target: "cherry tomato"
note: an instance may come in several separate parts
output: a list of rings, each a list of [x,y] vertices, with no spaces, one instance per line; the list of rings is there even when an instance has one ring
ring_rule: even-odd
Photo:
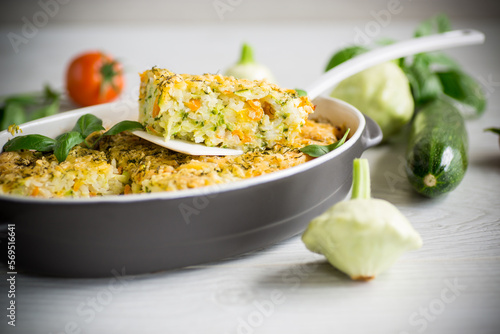
[[[115,60],[110,56],[98,51],[82,53],[72,60],[66,72],[66,85],[67,91],[71,99],[76,103],[82,106],[89,106],[109,102],[117,98],[120,94],[124,85],[124,79],[121,64]]]

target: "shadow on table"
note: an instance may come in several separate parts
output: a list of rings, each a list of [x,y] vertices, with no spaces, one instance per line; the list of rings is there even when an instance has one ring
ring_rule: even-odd
[[[350,277],[335,268],[325,260],[320,260],[316,261],[298,264],[293,264],[282,266],[269,268],[267,272],[256,281],[259,288],[263,288],[270,287],[277,288],[283,291],[293,291],[305,288],[310,289],[310,288],[335,287],[344,287],[357,286],[366,282],[352,280]]]
[[[440,198],[430,199],[417,193],[409,183],[406,172],[406,162],[405,158],[406,144],[406,139],[400,137],[401,141],[383,144],[373,148],[366,152],[367,157],[371,163],[370,168],[372,197],[386,200],[397,206],[411,203],[416,205],[433,203],[437,205],[441,202]]]
[[[470,167],[473,166],[475,167],[473,168],[495,169],[500,172],[500,149],[497,155],[484,156],[480,158],[474,160],[470,162]]]

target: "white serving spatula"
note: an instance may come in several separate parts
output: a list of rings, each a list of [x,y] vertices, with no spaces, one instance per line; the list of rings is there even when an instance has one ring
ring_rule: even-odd
[[[378,48],[350,59],[326,72],[310,85],[306,91],[311,101],[325,91],[332,88],[343,80],[355,74],[378,64],[395,59],[419,53],[441,50],[461,46],[484,43],[485,38],[484,34],[475,30],[466,29],[464,30],[457,30],[403,41],[386,46]],[[163,137],[152,135],[144,131],[133,131],[134,134],[149,141],[172,150],[191,155],[238,155],[244,152],[240,150],[205,146],[204,144],[181,140],[171,139],[166,141]]]

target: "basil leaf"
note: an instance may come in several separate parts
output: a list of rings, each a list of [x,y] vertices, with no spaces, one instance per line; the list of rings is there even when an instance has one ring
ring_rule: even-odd
[[[49,85],[45,85],[44,88],[44,99],[45,97],[46,101],[50,101],[59,100],[61,94],[58,92],[52,89]]]
[[[389,38],[383,37],[376,41],[377,46],[378,45],[383,46],[387,46],[395,43],[397,41],[391,38]]]
[[[32,105],[36,104],[39,100],[39,95],[37,94],[21,94],[19,95],[15,95],[7,97],[4,101],[4,104],[7,105],[11,103],[17,103],[25,106],[28,105]]]
[[[432,53],[425,53],[425,56],[429,65],[439,65],[452,69],[459,69],[460,65],[454,60],[450,57],[442,53],[434,52]]]
[[[368,49],[362,46],[352,46],[343,49],[334,54],[330,60],[325,70],[325,72],[350,59],[355,57],[368,51]]]
[[[60,103],[60,93],[51,89],[49,85],[45,85],[43,93],[32,93],[13,95],[4,98],[3,103],[4,110],[12,104],[22,107],[24,116],[22,120],[20,119],[15,122],[16,124],[20,124],[26,121],[40,118],[52,115],[58,112]],[[0,120],[5,120],[4,116],[0,115]],[[5,123],[13,122],[10,119],[5,121]],[[0,129],[4,128],[0,123]]]
[[[304,90],[299,89],[295,89],[295,90],[297,93],[299,97],[306,96],[307,96],[307,92]]]
[[[486,98],[482,89],[479,83],[471,77],[463,72],[458,70],[453,70],[445,72],[438,72],[437,75],[441,82],[445,94],[458,101],[472,108],[473,110],[470,115],[465,116],[472,116],[476,117],[481,115],[485,111],[486,103]]]
[[[413,63],[409,66],[403,66],[403,69],[410,83],[411,88],[414,100],[417,107],[431,100],[434,100],[442,94],[442,88],[441,83],[437,75],[430,70],[430,61],[426,54],[419,54],[414,57]]]
[[[53,115],[57,113],[59,109],[60,103],[59,99],[55,99],[53,102],[38,109],[32,112],[32,113],[29,117],[30,120],[33,120]]]
[[[427,36],[432,34],[432,24],[426,20],[421,23],[420,24],[415,31],[414,36],[414,37],[418,38],[419,37]]]
[[[42,135],[36,134],[31,134],[33,135],[18,136],[11,139],[4,145],[3,150],[6,151],[18,151],[23,149],[34,150],[44,152],[52,151],[54,147],[55,141],[54,139]]]
[[[85,138],[83,136],[80,132],[72,131],[63,134],[57,137],[55,142],[54,149],[54,154],[59,162],[65,161],[71,149],[75,146],[83,142]]]
[[[110,135],[114,135],[120,133],[124,131],[143,130],[144,128],[142,124],[138,122],[134,121],[126,120],[120,122],[116,124],[110,129],[103,134],[108,136]]]
[[[441,15],[437,15],[435,18],[437,33],[443,33],[449,31],[451,31],[452,27],[451,28],[451,23],[447,15],[443,14],[439,14]]]
[[[417,79],[419,83],[419,95],[417,101],[417,105],[420,105],[431,100],[438,98],[442,92],[442,87],[438,78],[437,75],[429,71],[425,71],[423,72],[416,72],[420,74],[419,76],[417,73]]]
[[[486,128],[488,129],[484,129],[484,131],[489,131],[497,134],[500,135],[500,128]]]
[[[85,138],[89,136],[92,133],[96,131],[104,130],[105,129],[102,125],[102,120],[95,116],[91,114],[85,114],[79,118],[72,131],[80,133]]]
[[[414,34],[414,37],[418,37],[427,36],[436,33],[443,33],[451,30],[451,24],[447,16],[442,13],[422,22],[418,25]]]
[[[56,91],[51,89],[50,85],[45,85],[43,94],[44,98],[44,102],[41,107],[37,108],[38,109],[33,110],[29,117],[30,120],[38,119],[56,114],[59,110],[60,104],[60,93]]]
[[[26,122],[26,114],[24,109],[21,104],[12,102],[6,105],[3,114],[0,124],[0,130],[4,130],[8,128],[12,124],[18,125]]]
[[[346,141],[348,133],[350,132],[350,129],[347,129],[347,130],[342,138],[338,141],[329,145],[309,145],[304,147],[300,149],[300,151],[312,157],[318,157],[328,153],[334,150],[342,145]]]

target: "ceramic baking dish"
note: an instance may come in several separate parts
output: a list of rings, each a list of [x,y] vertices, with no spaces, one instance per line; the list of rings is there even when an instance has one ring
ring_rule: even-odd
[[[46,275],[73,277],[94,277],[111,275],[114,270],[131,274],[152,272],[211,262],[263,248],[302,232],[310,220],[347,195],[352,181],[352,160],[362,155],[363,151],[381,141],[382,135],[378,126],[352,106],[336,99],[320,97],[313,101],[317,107],[311,118],[327,118],[334,124],[345,125],[351,129],[351,137],[340,148],[306,163],[278,172],[232,183],[182,191],[80,199],[49,199],[29,198],[0,195],[0,221],[5,229],[8,223],[15,224],[16,242],[16,266],[26,271]],[[81,115],[91,113],[103,119],[105,127],[124,119],[137,119],[137,105],[124,102],[117,102],[70,111],[22,125],[23,134],[38,133],[52,137],[71,129]],[[0,148],[12,136],[5,131],[0,133]]]

